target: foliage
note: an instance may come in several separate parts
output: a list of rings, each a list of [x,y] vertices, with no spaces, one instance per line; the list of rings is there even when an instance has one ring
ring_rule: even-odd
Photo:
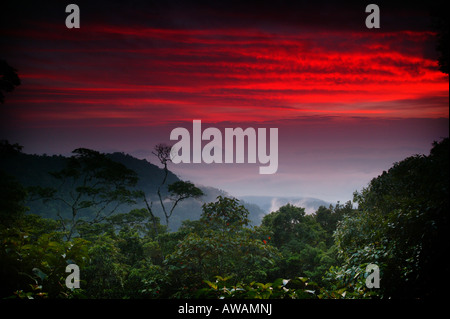
[[[15,223],[22,218],[27,210],[27,207],[25,206],[25,202],[27,195],[26,189],[13,177],[0,170],[0,193],[2,197],[0,201],[0,227],[6,227],[10,225]]]
[[[324,278],[325,285],[321,287],[318,296],[319,299],[367,299],[378,298],[380,297],[378,289],[368,288],[366,285],[366,279],[368,275],[366,271],[367,263],[359,263],[360,254],[355,253],[354,258],[355,263],[351,265],[345,264],[341,266],[333,266],[325,273]]]
[[[235,299],[312,299],[317,298],[317,292],[319,291],[319,287],[314,283],[309,281],[308,278],[300,277],[288,280],[279,278],[273,282],[265,283],[255,282],[255,281],[248,283],[240,281],[236,284],[232,285],[228,282],[232,277],[226,277],[216,276],[216,280],[213,282],[205,280],[205,282],[208,286],[208,288],[203,288],[198,292],[198,296],[202,298]]]
[[[80,148],[73,151],[74,155],[68,159],[66,167],[58,172],[53,172],[50,174],[60,182],[57,188],[50,188],[34,187],[30,190],[47,201],[50,200],[59,201],[69,208],[71,213],[69,216],[63,216],[58,210],[57,215],[69,241],[73,235],[77,230],[79,224],[83,222],[98,223],[114,213],[120,205],[135,203],[134,199],[141,193],[129,189],[137,184],[137,178],[136,173],[122,165],[109,159],[106,155],[93,150]],[[93,210],[93,213],[87,218],[83,218],[83,210]],[[70,187],[67,191],[63,187],[67,185]]]
[[[68,274],[65,271],[68,264],[75,263],[80,266],[84,265],[88,258],[87,246],[88,242],[80,238],[76,238],[69,242],[62,239],[62,234],[56,230],[57,226],[55,221],[47,220],[35,215],[26,215],[13,227],[1,229],[0,236],[2,243],[2,248],[0,252],[0,261],[3,266],[1,273],[2,288],[1,292],[2,296],[10,296],[13,292],[19,297],[31,298],[36,297],[70,297],[73,292],[64,287],[65,279]]]
[[[253,280],[257,278],[265,278],[267,269],[272,265],[277,257],[277,250],[272,246],[267,244],[267,240],[262,239],[265,235],[262,231],[256,228],[247,228],[248,222],[248,211],[233,198],[226,198],[219,196],[216,202],[203,205],[203,213],[196,232],[190,232],[177,246],[174,252],[168,256],[166,262],[170,267],[170,275],[180,286],[189,287],[191,291],[183,291],[180,296],[192,295],[201,286],[203,279],[210,279],[219,274],[225,274],[247,280]]]
[[[333,224],[335,225],[342,214],[339,213],[340,209],[339,205],[330,208],[320,207],[316,214],[312,215],[306,215],[304,209],[288,204],[276,211],[264,216],[261,227],[271,232],[271,238],[274,246],[281,251],[283,258],[278,259],[277,263],[270,272],[272,279],[279,278],[293,278],[299,275],[311,278],[320,284],[322,275],[329,267],[335,263],[335,251],[332,240]]]
[[[54,190],[38,189],[50,201],[58,201],[58,197],[72,200],[73,224],[63,218],[47,219],[27,212],[26,201],[31,192],[14,178],[1,171],[0,236],[0,298],[185,298],[296,299],[429,298],[444,295],[448,279],[443,276],[449,269],[442,257],[449,247],[448,235],[448,138],[434,145],[428,156],[418,155],[407,158],[371,181],[367,187],[353,195],[358,206],[355,210],[351,202],[323,207],[308,216],[303,208],[288,204],[264,217],[260,226],[250,226],[249,211],[234,198],[218,196],[215,201],[204,204],[199,220],[185,220],[177,231],[170,231],[149,208],[134,207],[135,188],[136,175],[123,166],[114,164],[101,153],[79,148],[66,166],[53,175],[65,185]],[[166,197],[174,203],[188,197],[200,196],[203,192],[190,182],[176,181],[167,185]],[[71,263],[78,264],[81,274],[81,289],[70,289],[65,286],[66,266]],[[366,287],[366,266],[373,263],[379,266],[381,281],[380,289]],[[21,146],[2,143],[1,152],[2,160],[13,161],[20,156]],[[102,205],[114,202],[131,208],[127,211],[104,210]],[[94,211],[90,218],[80,212],[89,210]],[[168,170],[161,177],[168,178]]]
[[[166,220],[166,224],[168,225],[169,219],[172,215],[176,207],[180,202],[189,198],[198,198],[204,195],[203,191],[196,187],[193,183],[189,182],[181,181],[177,181],[168,185],[168,190],[169,194],[168,198],[172,201],[172,206],[168,212],[166,210],[164,205],[162,204],[163,209],[165,213]]]
[[[432,298],[442,294],[447,281],[440,273],[448,273],[449,265],[442,262],[442,254],[449,249],[448,233],[449,229],[448,178],[449,142],[446,138],[442,142],[434,144],[429,156],[419,155],[410,157],[396,164],[387,172],[372,180],[368,187],[354,194],[359,207],[358,212],[348,216],[338,224],[336,235],[336,243],[342,263],[341,268],[336,274],[353,272],[365,263],[377,263],[383,274],[383,284],[378,293],[382,297],[411,298]]]
[[[61,182],[48,173],[61,171],[67,167],[68,157],[57,155],[50,156],[46,155],[27,154],[21,152],[22,146],[15,144],[10,144],[6,141],[0,141],[0,164],[4,172],[15,177],[17,181],[27,189],[38,186],[44,189],[54,189],[58,186],[59,194],[69,194],[71,187],[69,182],[60,187]],[[116,152],[105,154],[107,158],[119,163],[136,172],[138,179],[137,184],[129,190],[138,190],[145,194],[149,205],[153,202],[152,211],[155,217],[155,225],[165,222],[165,217],[157,195],[158,188],[165,175],[164,170],[145,159],[139,159],[124,153]],[[176,231],[182,224],[183,220],[199,220],[202,210],[202,203],[214,201],[218,195],[226,196],[225,192],[216,188],[203,186],[199,188],[206,194],[199,198],[190,198],[179,202],[170,219],[170,226],[169,231]],[[24,205],[29,208],[29,212],[46,218],[57,219],[59,214],[68,220],[72,213],[72,209],[61,201],[51,199],[51,193],[42,195],[50,200],[43,201],[36,195],[28,191],[29,195]],[[142,195],[135,198],[137,204],[129,204],[125,203],[116,208],[114,215],[120,213],[126,214],[133,209],[147,208]],[[255,225],[260,222],[259,216],[264,212],[258,206],[245,203],[246,208],[250,211],[250,218]],[[79,220],[90,221],[95,217],[96,211],[92,208],[86,208],[78,213]],[[169,193],[167,187],[161,187],[161,195],[168,211],[169,211],[173,203],[168,201]],[[181,180],[169,170],[165,186]]]
[[[8,92],[12,92],[15,88],[17,86],[21,84],[21,81],[17,74],[17,70],[9,65],[5,60],[1,59],[0,60],[0,103],[3,104],[4,102],[4,96],[3,91]]]

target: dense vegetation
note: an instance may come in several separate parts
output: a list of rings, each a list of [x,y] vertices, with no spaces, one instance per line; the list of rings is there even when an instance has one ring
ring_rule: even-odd
[[[92,150],[77,149],[70,161],[61,162],[56,156],[52,169],[53,177],[61,182],[53,187],[26,187],[8,172],[0,171],[0,242],[0,298],[7,298],[319,298],[431,298],[443,295],[447,284],[448,265],[444,259],[449,247],[448,198],[448,138],[438,143],[434,143],[429,155],[416,155],[397,163],[388,171],[373,179],[366,188],[354,194],[357,209],[350,202],[320,208],[313,214],[307,215],[304,209],[289,204],[265,216],[259,226],[251,226],[249,212],[237,199],[221,196],[203,205],[200,218],[196,220],[185,219],[176,231],[168,230],[169,210],[185,198],[200,196],[202,191],[189,182],[182,182],[167,172],[159,177],[155,193],[160,193],[160,201],[140,192],[138,175],[121,163]],[[366,267],[370,263],[377,264],[381,272],[381,288],[368,288],[365,283]],[[80,266],[81,288],[69,289],[65,284],[67,264]],[[1,150],[2,163],[13,162],[21,153],[20,146],[3,142]],[[28,214],[26,204],[31,198],[53,208],[51,214]],[[166,220],[161,220],[153,211],[160,204],[166,205]],[[61,214],[54,202],[70,207],[69,213]]]

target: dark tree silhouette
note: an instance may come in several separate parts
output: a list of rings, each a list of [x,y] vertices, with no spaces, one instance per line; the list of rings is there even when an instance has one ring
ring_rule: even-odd
[[[439,70],[445,74],[449,74],[449,24],[448,13],[446,9],[447,2],[442,1],[438,1],[432,5],[431,13],[433,26],[437,33],[437,39],[436,50],[441,54],[438,58],[438,62]]]
[[[22,83],[21,82],[18,75],[17,74],[17,70],[12,67],[4,60],[0,59],[0,103],[4,104],[4,96],[3,91],[8,92],[12,92],[16,86],[20,85]]]
[[[167,227],[169,228],[169,220],[172,215],[174,210],[178,203],[186,199],[191,198],[198,198],[204,195],[202,191],[193,184],[189,182],[179,181],[171,184],[166,187],[168,187],[169,195],[168,199],[170,199],[172,206],[170,209],[166,208],[161,192],[162,187],[165,186],[167,179],[169,171],[167,166],[171,159],[171,146],[162,143],[155,145],[153,154],[158,157],[159,161],[163,165],[164,173],[164,177],[161,183],[158,188],[157,192],[165,217]],[[146,204],[149,211],[151,210],[151,206],[144,197]]]

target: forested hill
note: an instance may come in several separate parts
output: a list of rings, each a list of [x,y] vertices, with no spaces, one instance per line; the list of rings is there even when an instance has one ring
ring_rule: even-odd
[[[446,275],[450,270],[443,258],[450,249],[449,177],[449,138],[434,143],[429,155],[415,155],[404,159],[371,180],[367,187],[354,194],[355,209],[349,200],[345,205],[321,206],[312,214],[289,203],[264,216],[260,227],[248,227],[250,215],[261,217],[256,212],[250,213],[236,199],[220,196],[224,192],[211,188],[202,188],[206,196],[181,202],[169,221],[170,231],[166,229],[168,215],[159,213],[160,221],[156,217],[159,202],[146,193],[145,198],[151,203],[147,209],[138,209],[132,199],[145,196],[138,187],[158,186],[158,167],[124,154],[103,154],[89,149],[76,149],[73,157],[23,155],[18,145],[0,144],[0,195],[0,240],[4,248],[0,250],[0,297],[37,298],[177,298],[217,298],[364,299],[368,298],[397,299],[427,299],[446,298],[450,281]],[[172,183],[167,190],[173,195],[201,195],[202,191],[192,184],[170,175]],[[82,290],[76,290],[64,285],[67,264],[75,264],[82,269]],[[41,187],[28,188],[31,211],[58,221],[25,213],[26,190],[9,175],[13,174],[26,186],[45,185]],[[115,210],[102,210],[105,203],[111,204],[111,199],[125,203],[120,214]],[[60,171],[51,177],[46,171]],[[64,205],[68,211],[64,217],[61,210]],[[99,211],[108,217],[100,219]],[[39,200],[32,200],[34,195],[41,196]],[[138,176],[143,180],[136,187]],[[189,220],[180,227],[181,220]],[[166,202],[173,203],[173,197]]]
[[[46,155],[26,154],[6,142],[1,145],[1,169],[9,175],[14,176],[19,183],[26,187],[38,186],[43,188],[50,187],[56,187],[60,183],[49,173],[62,171],[67,165],[69,157],[58,155],[50,156]],[[153,204],[152,208],[163,223],[163,214],[157,194],[157,190],[164,178],[164,170],[144,159],[139,159],[121,152],[105,154],[109,159],[122,164],[136,173],[138,178],[135,189],[142,190]],[[197,199],[187,199],[179,203],[171,218],[170,228],[175,231],[181,224],[183,220],[197,220],[200,216],[203,203],[213,202],[219,196],[229,195],[223,191],[212,187],[197,185],[205,194]],[[30,212],[48,218],[55,218],[58,210],[66,210],[68,209],[56,201],[45,201],[39,200],[34,197],[26,203]],[[254,225],[259,224],[265,212],[255,204],[243,203],[250,212],[250,219]],[[166,182],[166,186],[161,188],[161,193],[164,198],[167,194],[167,185],[181,180],[169,170]],[[135,208],[141,208],[145,206],[144,201],[139,201],[135,204],[121,206],[116,212],[125,213]],[[65,191],[70,192],[69,186],[65,185]]]

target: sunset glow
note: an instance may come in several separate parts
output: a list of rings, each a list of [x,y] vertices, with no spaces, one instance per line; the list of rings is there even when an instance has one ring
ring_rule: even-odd
[[[431,32],[408,31],[384,33],[310,31],[306,33],[271,33],[261,30],[235,29],[180,29],[119,28],[111,25],[94,25],[82,31],[55,33],[39,32],[42,41],[61,41],[61,45],[37,48],[33,54],[48,62],[43,69],[41,64],[30,67],[21,75],[24,85],[21,95],[10,102],[28,105],[19,114],[21,120],[54,121],[53,125],[58,125],[58,120],[109,119],[108,125],[119,125],[112,120],[116,118],[133,120],[134,125],[146,125],[171,121],[186,121],[200,116],[207,121],[259,121],[296,117],[300,115],[323,115],[431,118],[448,117],[448,106],[441,102],[448,98],[448,77],[437,70],[437,62],[423,55],[423,50],[418,44],[432,40],[435,34]],[[34,33],[14,34],[26,40],[36,40]],[[71,62],[67,67],[56,67],[62,57]],[[59,29],[57,26],[43,24],[43,30]]]
[[[195,118],[208,125],[252,127],[256,125],[280,128],[280,167],[278,177],[291,176],[295,186],[310,172],[315,172],[315,181],[322,180],[321,174],[329,169],[336,175],[339,170],[330,161],[312,171],[318,160],[295,153],[307,149],[314,153],[323,147],[330,151],[323,158],[334,158],[336,150],[331,150],[334,144],[347,149],[349,158],[355,158],[361,148],[370,149],[373,144],[377,152],[391,154],[370,169],[357,168],[358,186],[402,157],[426,150],[433,141],[448,135],[448,75],[438,70],[436,44],[437,31],[430,27],[429,14],[420,7],[382,4],[382,28],[366,29],[364,6],[353,4],[309,4],[297,2],[283,4],[239,3],[156,3],[138,2],[140,6],[105,5],[81,2],[81,29],[69,29],[63,24],[66,16],[63,4],[14,9],[1,33],[6,49],[3,57],[18,70],[22,83],[14,92],[6,96],[2,117],[3,136],[21,143],[33,151],[43,144],[49,153],[67,152],[82,145],[103,150],[129,151],[134,154],[151,154],[152,143],[168,140],[170,130],[176,126],[190,125]],[[172,169],[207,184],[208,180],[193,167],[176,166]],[[246,174],[240,172],[236,175],[226,173],[223,179],[211,177],[214,182],[235,176],[235,180]],[[295,157],[304,166],[300,169],[290,162]],[[298,190],[292,185],[290,192],[303,192],[306,186]],[[215,173],[221,175],[226,168],[220,167]],[[346,168],[347,177],[355,173]],[[335,132],[344,132],[340,140]]]

